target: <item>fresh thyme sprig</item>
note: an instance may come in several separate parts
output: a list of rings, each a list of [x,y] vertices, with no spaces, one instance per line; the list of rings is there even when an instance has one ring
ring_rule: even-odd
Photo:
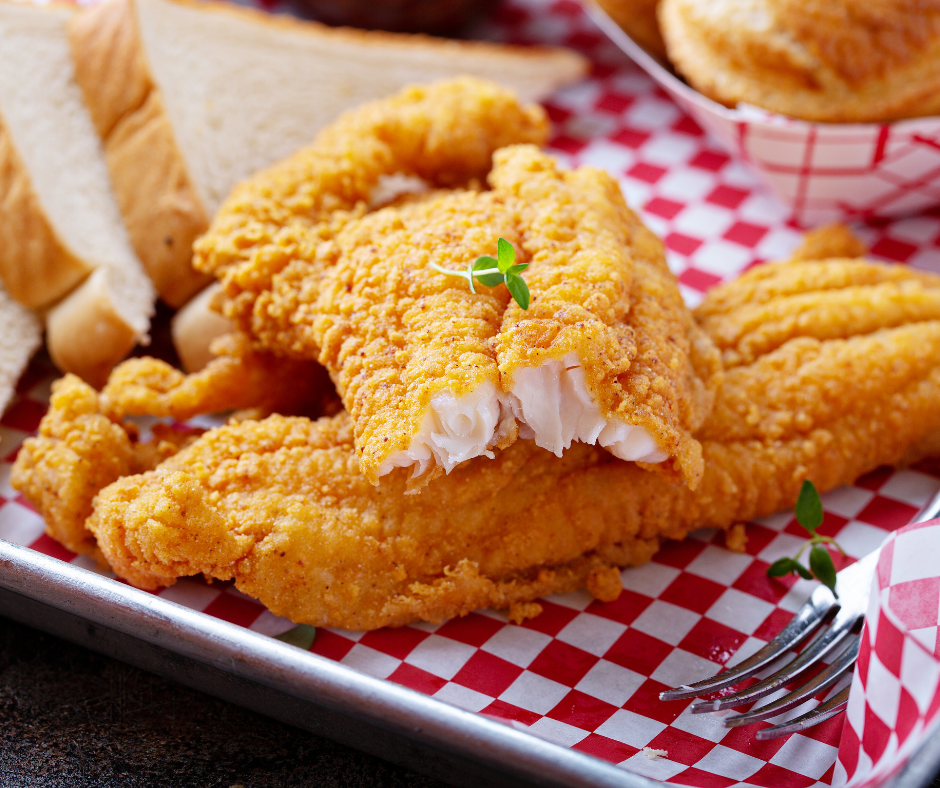
[[[808,580],[815,578],[830,589],[836,597],[836,572],[832,557],[826,544],[831,544],[844,556],[844,552],[834,539],[815,533],[823,521],[823,509],[819,494],[812,482],[806,480],[802,485],[795,508],[795,515],[798,523],[813,537],[803,545],[794,557],[783,557],[774,562],[767,570],[767,576],[778,577],[795,573]],[[808,569],[798,561],[808,546],[810,548]]]
[[[475,293],[474,278],[487,287],[493,287],[504,283],[515,301],[523,310],[527,310],[530,302],[530,294],[527,286],[520,274],[528,268],[528,264],[515,264],[515,254],[513,246],[500,236],[497,246],[497,258],[482,255],[469,265],[466,271],[455,271],[444,268],[432,262],[431,267],[435,270],[446,275],[464,278],[469,282],[471,292]]]

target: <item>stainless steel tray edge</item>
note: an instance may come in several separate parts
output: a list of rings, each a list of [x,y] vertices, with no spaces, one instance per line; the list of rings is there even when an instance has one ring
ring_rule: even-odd
[[[414,743],[420,750],[449,753],[530,785],[617,788],[652,788],[660,784],[592,757],[549,742],[386,681],[364,675],[332,661],[128,586],[21,546],[0,540],[0,588],[92,623],[320,708],[368,723]],[[468,784],[458,773],[444,778],[459,784]],[[41,622],[23,621],[43,629]],[[331,735],[316,725],[316,733]],[[212,687],[195,687],[212,693]],[[294,718],[292,723],[310,728]],[[348,740],[343,742],[369,750]]]

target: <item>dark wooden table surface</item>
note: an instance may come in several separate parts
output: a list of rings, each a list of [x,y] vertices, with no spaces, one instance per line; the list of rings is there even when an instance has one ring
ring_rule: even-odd
[[[442,788],[445,784],[197,692],[0,617],[0,787],[7,788],[270,788],[316,786],[344,788]]]

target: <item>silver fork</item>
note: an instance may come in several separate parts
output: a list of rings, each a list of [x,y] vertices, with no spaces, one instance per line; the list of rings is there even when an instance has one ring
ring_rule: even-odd
[[[826,656],[835,656],[827,667],[796,689],[772,702],[747,712],[724,717],[725,727],[734,727],[769,719],[798,706],[850,675],[859,652],[859,634],[867,609],[873,575],[880,551],[876,551],[837,573],[836,596],[825,586],[820,585],[779,635],[753,655],[732,668],[708,679],[661,692],[660,700],[681,700],[719,692],[752,677],[801,645],[816,633],[820,633],[802,652],[776,672],[744,690],[712,700],[697,700],[692,704],[691,713],[705,713],[738,707],[776,692]],[[786,723],[758,730],[757,739],[764,740],[786,735],[814,726],[844,711],[850,690],[846,687],[809,712]],[[940,515],[940,490],[930,501],[910,522],[922,522]]]

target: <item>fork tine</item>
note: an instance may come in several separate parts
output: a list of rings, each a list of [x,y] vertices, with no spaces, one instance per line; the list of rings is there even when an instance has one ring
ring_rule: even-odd
[[[798,689],[764,706],[744,713],[724,718],[723,722],[726,727],[735,727],[761,721],[778,715],[803,703],[831,686],[851,671],[859,652],[859,638],[855,637],[853,642],[826,668]]]
[[[841,608],[828,630],[815,640],[794,659],[777,672],[763,680],[737,693],[714,700],[699,700],[692,704],[691,713],[703,713],[735,707],[758,699],[774,692],[789,682],[803,670],[817,662],[829,653],[850,634],[855,625],[864,616],[863,612]]]
[[[805,603],[782,631],[771,641],[754,654],[734,667],[707,679],[688,685],[683,685],[660,693],[660,700],[681,700],[712,693],[736,684],[750,677],[802,643],[816,630],[837,603],[831,593],[827,588],[821,586],[814,591],[809,600]]]
[[[847,686],[834,696],[809,712],[786,723],[757,731],[756,738],[762,741],[787,735],[807,729],[823,722],[843,712],[847,705],[851,686]]]

